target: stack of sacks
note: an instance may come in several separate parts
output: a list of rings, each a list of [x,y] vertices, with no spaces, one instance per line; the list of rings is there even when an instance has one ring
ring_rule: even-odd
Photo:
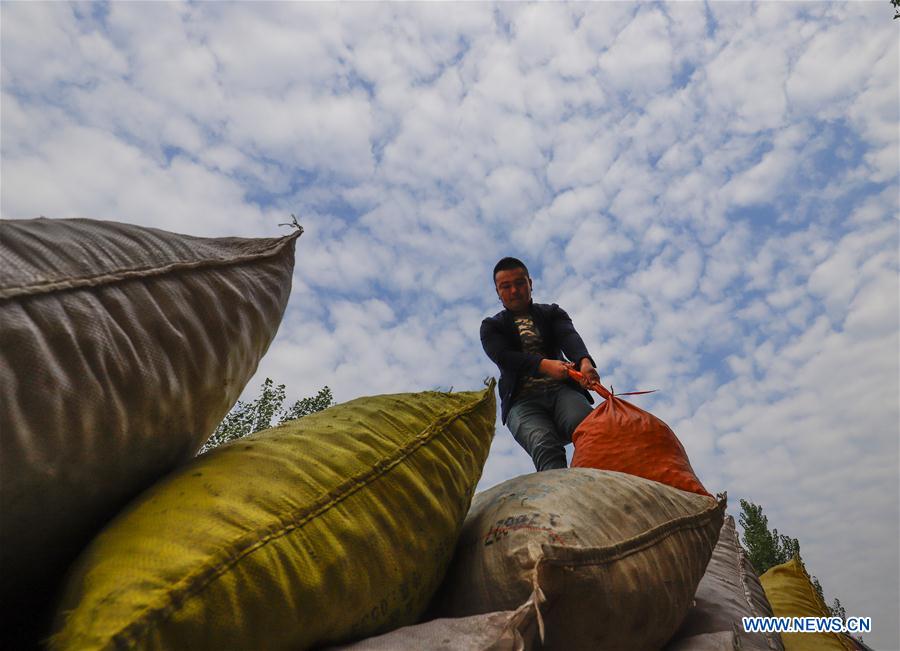
[[[494,435],[494,383],[481,392],[407,394],[358,399],[250,436],[198,457],[143,493],[98,536],[78,560],[67,583],[50,648],[57,649],[137,648],[142,649],[285,649],[298,650],[375,635],[418,621],[444,574]]]
[[[0,597],[9,625],[26,610],[35,611],[91,536],[132,497],[180,463],[191,458],[239,396],[278,329],[290,292],[296,234],[276,239],[198,238],[124,224],[80,219],[0,220],[0,441],[2,510],[0,517]]]
[[[827,607],[814,588],[801,560],[796,557],[791,561],[772,567],[759,578],[776,617],[831,617]],[[852,651],[858,648],[850,638],[840,633],[781,633],[785,651]]]
[[[710,651],[715,650],[784,651],[779,634],[748,633],[743,631],[742,617],[755,617],[772,616],[772,610],[754,570],[739,542],[733,518],[727,515],[708,566],[695,594],[695,602],[677,633],[666,647],[666,651]]]
[[[409,648],[403,640],[449,632],[455,617],[459,626],[479,615],[502,619],[513,612],[534,611],[539,639],[523,635],[517,644],[470,645],[460,642],[459,648],[531,648],[533,643],[546,649],[660,649],[682,624],[715,545],[724,519],[725,499],[715,500],[695,476],[681,445],[663,422],[604,391],[608,399],[575,431],[582,444],[571,469],[548,471],[517,477],[476,496],[465,522],[451,567],[428,612],[433,621],[358,647],[375,649],[391,640],[399,648]],[[611,430],[617,430],[615,442],[606,442]],[[600,462],[600,468],[578,467]]]
[[[531,474],[512,479],[476,496],[465,522],[450,570],[433,604],[431,616],[454,617],[514,609],[530,600],[535,603],[543,649],[659,649],[670,639],[684,619],[713,550],[722,524],[725,504],[710,497],[675,489],[657,482],[625,474],[593,469],[564,469]]]

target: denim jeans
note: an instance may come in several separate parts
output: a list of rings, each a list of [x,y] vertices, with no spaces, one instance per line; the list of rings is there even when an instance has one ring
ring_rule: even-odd
[[[530,455],[538,471],[567,467],[564,445],[570,443],[573,432],[585,417],[592,411],[592,407],[585,397],[576,390],[566,385],[561,385],[516,400],[510,410],[506,424],[516,440]]]

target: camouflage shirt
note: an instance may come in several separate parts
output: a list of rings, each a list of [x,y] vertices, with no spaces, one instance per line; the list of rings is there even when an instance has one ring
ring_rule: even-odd
[[[544,356],[543,340],[530,315],[514,316],[514,321],[519,333],[523,351]],[[562,382],[543,375],[535,376],[523,376],[514,394],[515,398],[525,397],[539,393],[547,389],[559,386]]]

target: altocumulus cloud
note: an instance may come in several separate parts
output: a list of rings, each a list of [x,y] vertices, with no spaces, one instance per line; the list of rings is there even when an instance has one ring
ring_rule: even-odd
[[[656,387],[660,392],[637,400],[673,425],[708,487],[730,492],[733,512],[740,496],[762,504],[774,525],[800,539],[807,564],[850,613],[874,617],[873,647],[899,648],[898,359],[898,38],[882,3],[476,4],[321,4],[3,3],[2,12],[2,217],[86,216],[126,221],[200,235],[272,235],[290,212],[299,215],[307,231],[299,244],[293,296],[282,329],[247,393],[269,375],[300,397],[329,383],[339,400],[374,392],[477,388],[494,370],[476,338],[480,319],[498,308],[489,270],[501,255],[519,255],[532,269],[537,300],[559,302],[571,313],[608,382],[621,389]],[[532,470],[529,461],[504,429],[499,429],[480,487]]]

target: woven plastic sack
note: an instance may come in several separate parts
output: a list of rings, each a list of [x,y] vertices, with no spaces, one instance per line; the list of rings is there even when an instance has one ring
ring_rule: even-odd
[[[786,563],[772,567],[759,578],[776,617],[830,617],[827,607],[817,593],[800,559],[796,557]],[[781,637],[785,651],[853,651],[857,647],[844,636],[834,633],[805,633],[782,633]]]
[[[492,384],[480,392],[403,394],[358,399],[259,433],[204,454],[144,493],[92,543],[77,563],[66,589],[50,648],[86,650],[108,648],[217,650],[222,649],[301,649],[375,635],[417,621],[444,574],[494,433],[495,404]]]
[[[539,622],[545,649],[660,649],[681,625],[715,544],[722,523],[724,502],[621,473],[589,469],[560,469],[526,475],[507,481],[475,496],[450,568],[430,614],[441,617],[455,617],[511,609],[532,597],[539,608]]]
[[[742,651],[741,643],[736,630],[730,630],[708,633],[703,633],[687,638],[677,638],[665,647],[665,651]]]
[[[124,224],[81,219],[0,220],[0,441],[2,509],[0,532],[0,595],[8,603],[24,592],[39,593],[60,574],[88,540],[125,502],[176,465],[192,457],[238,397],[277,331],[290,293],[296,234],[276,239],[198,238]]]
[[[515,611],[498,612],[459,618],[443,618],[403,628],[378,636],[338,647],[330,647],[327,651],[528,651],[538,649],[536,607],[532,599]]]
[[[679,489],[710,496],[693,471],[684,448],[669,426],[657,417],[614,395],[607,393],[607,399],[589,414],[576,429],[572,437],[574,451],[571,467],[594,468],[621,472],[661,482]]]
[[[779,634],[746,633],[743,629],[742,617],[772,617],[772,610],[757,576],[739,541],[733,517],[726,516],[715,549],[694,597],[694,602],[679,630],[666,647],[666,651],[712,651],[727,643],[727,649],[754,651],[784,651]]]

